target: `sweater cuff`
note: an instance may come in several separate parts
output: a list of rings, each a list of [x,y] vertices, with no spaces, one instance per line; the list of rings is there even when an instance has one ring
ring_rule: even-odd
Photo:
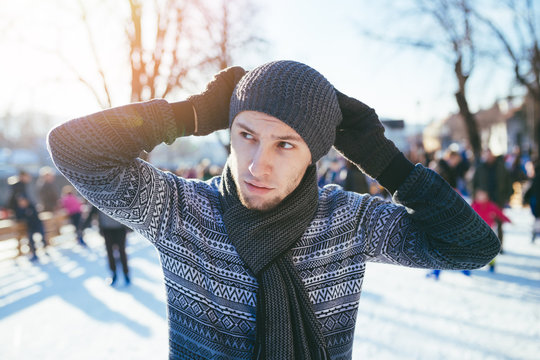
[[[402,152],[401,152],[394,156],[390,163],[382,172],[379,177],[375,179],[392,194],[396,191],[409,175],[414,168],[414,165],[406,158]]]
[[[192,104],[188,100],[172,103],[171,104],[175,119],[178,137],[193,135],[194,131],[194,112]]]

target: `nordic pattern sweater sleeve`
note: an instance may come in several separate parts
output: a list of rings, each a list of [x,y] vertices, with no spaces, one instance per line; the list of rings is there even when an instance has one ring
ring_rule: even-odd
[[[153,242],[157,241],[161,226],[165,223],[164,214],[171,213],[165,209],[174,210],[170,200],[173,196],[172,191],[176,188],[174,177],[153,167],[138,157],[142,150],[150,151],[161,142],[171,143],[180,135],[172,106],[164,100],[154,100],[146,102],[135,103],[103,111],[69,121],[51,130],[48,137],[49,152],[56,166],[77,189],[86,198],[101,210],[142,234]]]
[[[394,203],[383,202],[369,197],[361,198],[364,203],[360,208],[367,209],[357,219],[357,236],[367,260],[405,265],[405,266],[440,269],[472,269],[482,267],[498,254],[501,244],[491,229],[457,192],[436,173],[418,164],[414,168],[394,193]]]

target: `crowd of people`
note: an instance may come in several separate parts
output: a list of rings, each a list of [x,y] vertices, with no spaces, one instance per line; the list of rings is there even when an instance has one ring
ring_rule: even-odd
[[[494,230],[503,244],[504,238],[502,223],[511,221],[504,214],[503,209],[508,206],[512,196],[520,198],[524,206],[529,206],[537,221],[532,234],[532,242],[540,231],[540,185],[536,170],[529,156],[523,154],[517,147],[507,154],[495,155],[489,149],[485,150],[479,160],[475,161],[471,151],[460,145],[454,143],[447,148],[429,156],[409,155],[440,174],[455,190],[468,200],[472,207]],[[99,211],[84,200],[71,185],[58,186],[55,169],[44,167],[40,170],[38,180],[33,182],[30,174],[22,169],[16,178],[10,178],[10,196],[2,211],[3,217],[9,217],[26,224],[30,258],[31,262],[39,259],[36,253],[36,237],[43,242],[42,247],[47,247],[44,227],[39,215],[42,212],[63,213],[68,216],[73,227],[77,243],[85,247],[84,230],[96,223],[99,231],[104,240],[108,258],[108,264],[111,275],[108,279],[111,285],[117,284],[117,271],[116,262],[120,260],[126,285],[130,282],[126,251],[125,252],[127,228]],[[336,184],[342,186],[344,190],[370,194],[387,200],[391,196],[377,181],[367,176],[337,153],[332,153],[320,160],[318,167],[318,185],[322,187],[328,184]],[[208,159],[204,159],[194,166],[181,166],[171,171],[185,178],[195,178],[205,181],[221,174],[222,166],[213,163]],[[438,279],[441,270],[434,270],[429,276]],[[490,271],[495,271],[495,259],[490,264]]]
[[[85,230],[94,227],[103,237],[107,254],[107,263],[111,276],[106,278],[110,285],[118,284],[117,263],[120,262],[125,284],[129,285],[131,281],[129,273],[128,260],[126,252],[126,243],[128,228],[100,211],[83,199],[73,186],[64,181],[59,181],[56,170],[47,166],[40,169],[38,178],[34,181],[32,176],[27,170],[21,170],[18,174],[7,179],[10,194],[5,204],[0,204],[0,220],[11,219],[19,223],[23,223],[27,230],[26,237],[28,244],[30,261],[35,262],[39,260],[37,251],[40,247],[44,249],[48,246],[45,228],[40,215],[45,212],[55,215],[65,215],[73,227],[76,243],[81,246],[88,247],[84,239]],[[221,173],[222,167],[205,158],[194,166],[181,166],[171,171],[185,178],[195,178],[203,180],[207,180]]]
[[[504,215],[501,210],[509,206],[512,197],[529,207],[531,202],[524,196],[524,189],[529,189],[537,173],[531,159],[517,147],[507,154],[496,155],[489,149],[485,149],[478,160],[475,160],[470,151],[453,143],[439,158],[431,161],[429,166],[440,174],[458,192],[464,197],[470,199],[471,205],[488,224],[494,228],[502,246],[501,252],[504,252],[504,237],[502,229],[502,223],[510,221]]]
[[[2,219],[11,219],[19,223],[23,223],[27,230],[26,238],[28,242],[30,261],[34,262],[39,260],[37,252],[37,241],[41,241],[41,247],[46,248],[48,244],[44,225],[41,214],[48,213],[53,216],[66,216],[73,227],[76,242],[81,246],[87,247],[84,237],[84,230],[93,226],[94,221],[97,217],[97,226],[104,240],[108,258],[108,263],[111,275],[108,279],[111,285],[115,285],[117,281],[116,264],[118,257],[121,262],[125,283],[130,284],[127,256],[125,252],[127,228],[123,225],[102,213],[83,199],[72,185],[68,184],[61,186],[57,180],[56,171],[50,167],[40,168],[38,180],[34,182],[29,172],[22,170],[15,176],[9,178],[10,192],[7,202],[2,208]]]
[[[524,154],[518,146],[514,147],[509,153],[496,155],[489,148],[483,151],[480,158],[476,160],[471,150],[460,144],[454,143],[447,148],[432,154],[427,155],[421,152],[407,155],[410,159],[414,159],[438,173],[463,197],[470,203],[472,207],[494,231],[501,242],[501,253],[504,253],[503,241],[504,243],[503,223],[511,221],[502,211],[510,205],[511,199],[522,205],[530,208],[535,218],[531,240],[533,243],[540,232],[540,200],[540,180],[537,176],[540,172],[528,154]],[[366,193],[386,199],[390,197],[389,193],[374,180],[367,176],[338,155],[322,161],[319,167],[319,187],[331,183],[341,185],[345,190]],[[436,269],[427,275],[438,280],[441,271]],[[495,258],[489,265],[489,271],[495,271]],[[470,271],[464,271],[465,275],[470,275]]]

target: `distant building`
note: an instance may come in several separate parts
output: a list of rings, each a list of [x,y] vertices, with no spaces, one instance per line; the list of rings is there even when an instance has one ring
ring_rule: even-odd
[[[534,123],[533,114],[530,108],[532,105],[529,101],[525,101],[518,107],[513,107],[509,104],[510,110],[508,111],[507,122],[507,127],[509,150],[515,146],[518,146],[525,152],[535,151],[534,130]]]
[[[495,154],[503,154],[507,152],[516,145],[525,150],[531,149],[534,142],[533,136],[532,125],[526,120],[526,103],[524,102],[519,106],[515,106],[509,101],[497,101],[488,109],[481,110],[474,114],[478,127],[482,148],[485,149],[489,147]],[[427,152],[432,153],[442,149],[446,149],[451,143],[458,143],[468,146],[469,142],[468,135],[464,122],[460,114],[452,114],[445,118],[431,122],[423,131],[423,140],[424,146]]]

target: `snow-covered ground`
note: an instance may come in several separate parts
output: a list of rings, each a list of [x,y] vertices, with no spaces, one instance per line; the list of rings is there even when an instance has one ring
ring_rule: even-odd
[[[379,264],[368,264],[359,310],[353,359],[540,359],[540,237],[535,245],[530,242],[532,218],[528,209],[505,210],[514,223],[505,225],[505,253],[497,258],[496,273],[491,273],[484,269],[473,271],[469,278],[460,272],[444,271],[439,281],[426,278],[426,271]],[[59,244],[50,248],[37,264],[32,264],[24,257],[12,258],[14,243],[0,242],[0,359],[167,359],[167,330],[164,286],[156,252],[147,242],[134,234],[130,234],[128,249],[133,282],[128,288],[121,283],[114,289],[103,281],[107,275],[104,245],[98,234],[91,232],[86,234],[89,248],[82,248],[69,239],[69,233],[58,239]]]

